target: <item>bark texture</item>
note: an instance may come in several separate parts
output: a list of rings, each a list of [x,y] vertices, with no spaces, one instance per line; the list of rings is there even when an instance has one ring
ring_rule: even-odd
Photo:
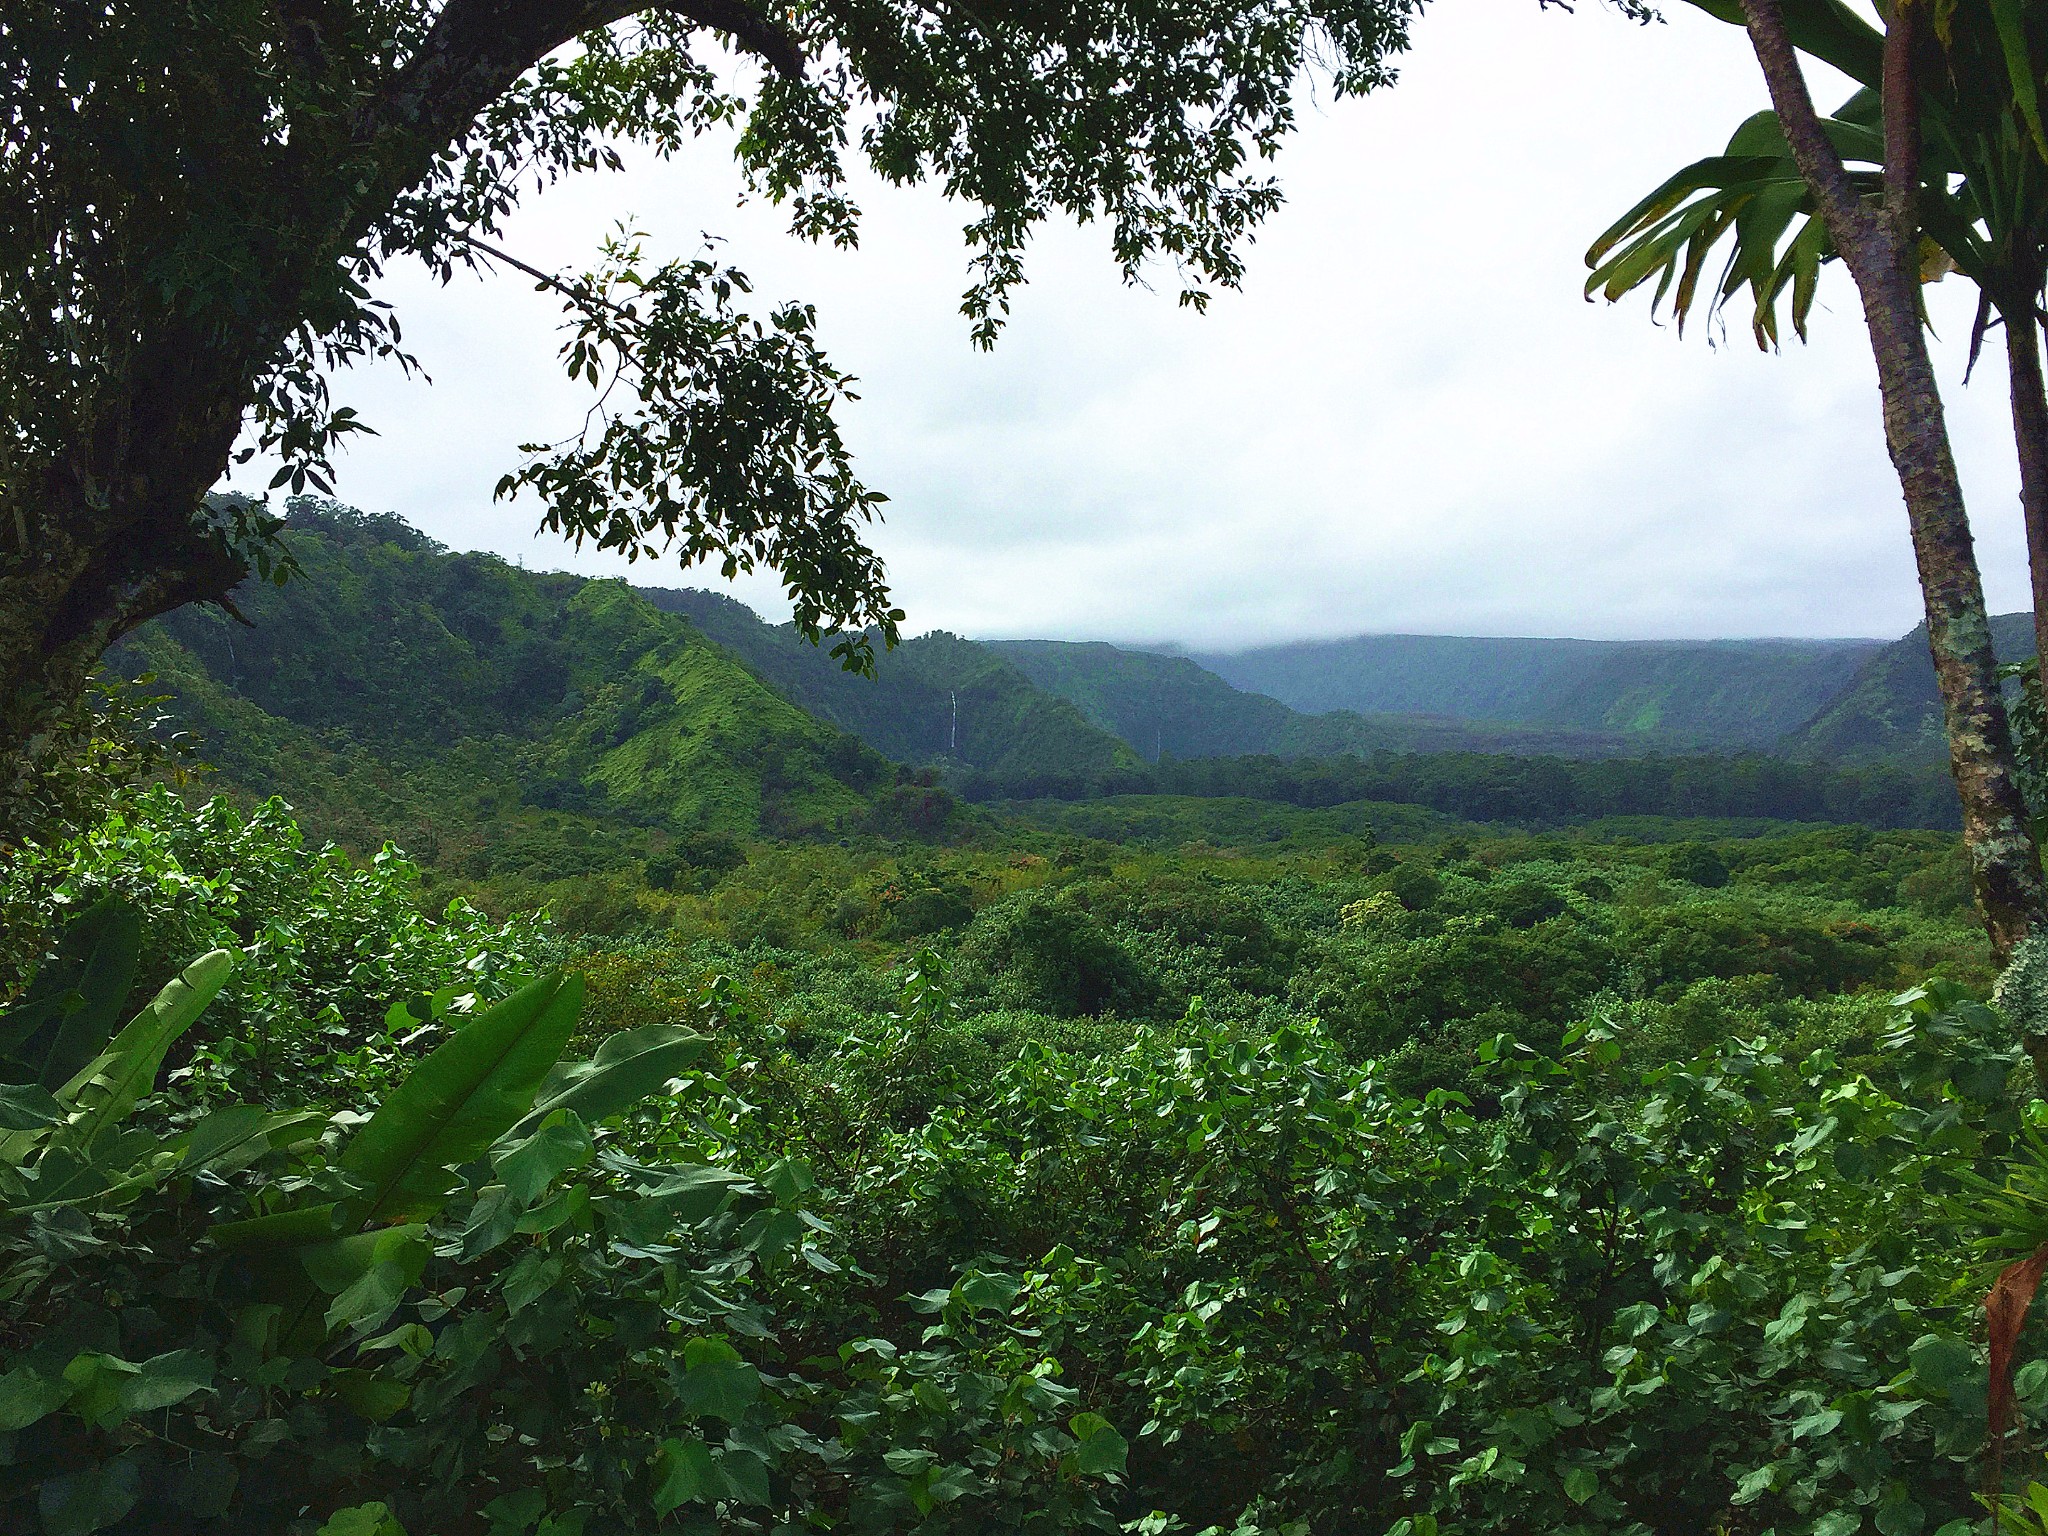
[[[2006,312],[2005,321],[2012,411],[2020,471],[2020,492],[2028,552],[2037,657],[2048,660],[2048,388],[2044,379],[2036,324],[2027,308]]]
[[[1916,201],[1919,133],[1911,63],[1918,5],[1903,0],[1892,8],[1883,59],[1886,162],[1882,211],[1864,204],[1820,122],[1777,0],[1742,0],[1750,37],[1796,162],[1858,287],[1879,376],[1886,438],[1906,504],[1977,899],[1994,947],[2002,959],[2044,915],[2043,873],[2016,778],[2009,724],[1999,688],[1979,568],[1919,310]]]

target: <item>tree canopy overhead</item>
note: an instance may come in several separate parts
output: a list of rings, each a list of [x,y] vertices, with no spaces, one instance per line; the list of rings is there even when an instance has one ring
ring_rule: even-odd
[[[0,15],[0,682],[7,752],[79,686],[107,642],[151,615],[190,600],[222,600],[266,551],[267,521],[251,507],[205,502],[237,451],[275,454],[284,484],[327,488],[337,444],[368,427],[329,394],[334,374],[365,358],[405,358],[400,320],[373,292],[388,262],[415,258],[440,275],[517,258],[494,243],[509,212],[564,175],[618,165],[629,147],[667,156],[701,133],[730,131],[750,184],[788,206],[798,235],[852,243],[860,220],[846,177],[860,159],[892,183],[934,182],[965,205],[971,281],[962,305],[980,343],[996,336],[1034,228],[1055,215],[1107,221],[1126,274],[1162,259],[1178,265],[1188,303],[1238,279],[1242,238],[1279,200],[1267,163],[1294,122],[1296,93],[1314,71],[1345,95],[1386,82],[1417,0],[820,0],[759,10],[739,0],[25,0]],[[848,381],[822,356],[806,306],[747,313],[743,275],[704,259],[663,260],[622,231],[587,275],[534,273],[571,312],[564,365],[607,392],[586,432],[530,451],[499,489],[538,491],[552,529],[628,554],[779,568],[807,629],[894,625],[882,572],[860,532],[881,498],[858,482],[831,414]]]

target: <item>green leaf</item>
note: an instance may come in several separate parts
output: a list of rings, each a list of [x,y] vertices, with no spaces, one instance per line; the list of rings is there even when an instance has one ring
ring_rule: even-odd
[[[66,1381],[46,1377],[26,1366],[19,1366],[0,1376],[0,1432],[12,1432],[29,1426],[64,1404],[71,1397],[72,1388]]]
[[[2040,113],[2036,80],[2041,72],[2032,61],[2026,35],[2024,7],[2020,0],[1990,0],[1990,10],[2005,59],[2012,96],[2029,130],[2034,146],[2043,159],[2048,159],[2048,138]]]
[[[404,1528],[383,1502],[372,1502],[336,1511],[319,1529],[316,1536],[407,1536]]]
[[[45,1536],[85,1536],[118,1523],[135,1504],[139,1490],[139,1469],[131,1454],[46,1480],[41,1487],[38,1502]]]
[[[304,1271],[325,1294],[339,1295],[380,1264],[393,1263],[410,1283],[418,1283],[430,1253],[423,1224],[410,1225],[354,1234],[307,1246],[298,1256]]]
[[[213,1360],[204,1350],[186,1349],[159,1355],[143,1362],[135,1374],[122,1383],[120,1390],[121,1407],[128,1413],[150,1412],[173,1406],[210,1387],[213,1376]]]
[[[1853,1536],[1861,1529],[1862,1519],[1859,1512],[1846,1508],[1837,1508],[1822,1515],[1814,1524],[1812,1536]]]
[[[36,1069],[39,1085],[50,1089],[68,1080],[107,1043],[117,1028],[138,966],[141,947],[140,911],[118,897],[108,896],[77,914],[64,928],[57,954],[38,970],[34,983],[16,1006],[0,1017],[0,1055],[11,1056]]]
[[[388,1320],[402,1300],[408,1285],[405,1275],[396,1263],[386,1260],[375,1264],[340,1294],[325,1312],[323,1321],[329,1334],[356,1327],[374,1328]]]
[[[681,1371],[674,1380],[678,1405],[687,1413],[714,1416],[734,1423],[741,1419],[746,1409],[760,1398],[761,1390],[760,1372],[742,1358],[731,1343],[718,1338],[692,1338],[685,1344]]]
[[[726,1490],[725,1482],[711,1456],[710,1448],[701,1440],[693,1438],[688,1440],[672,1439],[664,1441],[657,1462],[657,1473],[663,1478],[652,1497],[657,1515],[665,1516],[685,1503],[708,1502],[723,1496]]]
[[[40,1085],[0,1085],[0,1131],[35,1131],[61,1122],[65,1116],[65,1106]]]
[[[501,1287],[509,1313],[516,1314],[535,1302],[559,1284],[563,1273],[563,1261],[559,1255],[544,1256],[538,1252],[529,1252],[504,1278]]]
[[[495,1170],[513,1199],[523,1208],[532,1205],[561,1173],[583,1166],[593,1156],[593,1142],[584,1122],[573,1109],[557,1109],[549,1113],[531,1133],[494,1157]]]
[[[605,1040],[591,1060],[556,1066],[541,1088],[532,1111],[508,1132],[510,1138],[527,1135],[554,1111],[572,1110],[588,1124],[595,1124],[657,1092],[691,1065],[708,1048],[708,1039],[677,1026],[651,1025],[616,1033]]]
[[[111,1428],[124,1416],[123,1393],[128,1379],[140,1371],[137,1365],[103,1352],[87,1351],[75,1356],[64,1369],[64,1380],[70,1388],[69,1408],[88,1423],[100,1428]]]
[[[152,1087],[167,1048],[194,1023],[224,983],[235,964],[232,952],[217,949],[197,959],[158,993],[155,999],[111,1040],[106,1049],[57,1091],[56,1097],[75,1108],[73,1118],[59,1135],[66,1143],[88,1149],[110,1127],[119,1122]]]
[[[372,1369],[351,1368],[335,1371],[328,1383],[340,1399],[357,1415],[373,1423],[384,1422],[401,1410],[410,1399],[412,1389],[409,1384],[383,1376]]]
[[[368,1193],[350,1207],[355,1226],[428,1218],[438,1211],[456,1182],[453,1170],[476,1157],[528,1112],[538,1087],[559,1056],[575,1024],[584,997],[581,977],[553,974],[536,981],[472,1020],[422,1060],[355,1136],[341,1155],[340,1168],[368,1187]]]
[[[1100,1414],[1082,1413],[1071,1419],[1070,1429],[1078,1441],[1077,1447],[1067,1460],[1072,1471],[1080,1475],[1120,1474],[1125,1471],[1128,1447],[1126,1440]]]
[[[572,1220],[581,1220],[588,1217],[592,1204],[588,1187],[576,1184],[560,1192],[544,1204],[519,1216],[513,1228],[520,1234],[533,1235],[545,1234]]]
[[[685,1166],[671,1170],[659,1180],[638,1190],[642,1202],[657,1206],[674,1220],[687,1224],[701,1222],[717,1212],[731,1194],[752,1192],[758,1188],[752,1180],[722,1168],[707,1166]]]
[[[516,1232],[521,1208],[503,1185],[494,1184],[485,1187],[473,1203],[464,1228],[460,1255],[464,1262],[473,1261],[508,1241]]]
[[[1731,1502],[1737,1505],[1745,1505],[1755,1501],[1772,1488],[1778,1468],[1776,1462],[1768,1463],[1745,1474],[1739,1481]]]
[[[237,1105],[210,1112],[191,1129],[178,1167],[181,1172],[211,1171],[226,1174],[248,1166],[273,1149],[296,1145],[308,1139],[328,1122],[328,1116],[315,1112],[272,1112],[254,1105]]]
[[[1873,1522],[1880,1536],[1919,1536],[1926,1523],[1926,1511],[1911,1495],[1904,1481],[1894,1479],[1887,1484],[1877,1506]]]
[[[217,1224],[209,1229],[209,1236],[220,1247],[231,1250],[279,1251],[335,1238],[339,1224],[344,1214],[338,1201],[280,1211],[263,1216]]]
[[[483,1507],[482,1514],[493,1523],[487,1536],[518,1536],[534,1526],[547,1512],[547,1495],[542,1489],[526,1488],[497,1497]]]
[[[1575,1504],[1584,1505],[1594,1497],[1598,1490],[1599,1482],[1597,1475],[1591,1468],[1576,1466],[1567,1470],[1563,1479],[1563,1487],[1566,1494]]]
[[[1935,1395],[1946,1395],[1958,1384],[1972,1376],[1976,1370],[1975,1354],[1963,1340],[1928,1333],[1916,1340],[1909,1348],[1909,1357],[1915,1377],[1922,1386]]]
[[[716,1454],[718,1469],[725,1481],[729,1496],[743,1503],[767,1505],[770,1495],[766,1463],[760,1456],[748,1449],[728,1441],[726,1446]]]

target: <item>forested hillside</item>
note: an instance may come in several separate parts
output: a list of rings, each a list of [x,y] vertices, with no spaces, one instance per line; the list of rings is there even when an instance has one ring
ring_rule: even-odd
[[[1032,679],[991,648],[940,631],[907,640],[889,651],[877,646],[873,678],[846,673],[824,648],[807,643],[791,625],[770,625],[734,599],[705,590],[646,588],[639,594],[665,612],[681,615],[794,704],[858,737],[894,761],[916,765],[937,764],[995,774],[1007,778],[1095,782],[1138,765],[1134,754],[1070,702],[1035,685]]]
[[[522,571],[492,556],[451,553],[392,518],[302,501],[294,509],[289,543],[305,574],[281,587],[252,581],[237,596],[246,627],[211,609],[187,608],[136,633],[111,658],[130,675],[151,671],[224,780],[251,794],[284,793],[314,832],[362,849],[397,835],[416,851],[479,875],[506,865],[588,871],[678,838],[835,833],[891,816],[898,770],[858,739],[798,709],[684,622],[657,610],[621,583]]]
[[[1643,746],[1760,747],[1805,723],[1840,691],[1881,642],[1857,640],[1786,641],[1630,642],[1367,634],[1353,638],[1194,656],[1201,665],[1239,688],[1265,693],[1300,711],[1402,712],[1625,736]]]
[[[1940,764],[1948,759],[1941,704],[1924,624],[1866,658],[1842,691],[1780,743],[1780,750],[1797,757],[1853,762],[1892,761]],[[1991,617],[1992,643],[2001,662],[2019,662],[2035,654],[2032,614],[2021,612]]]
[[[1879,828],[1953,826],[1954,797],[1937,772],[1869,760],[1848,771],[1767,758],[1622,757],[1627,736],[1341,712],[1311,717],[1231,686],[1186,658],[1056,641],[980,644],[938,632],[879,651],[875,678],[848,674],[821,648],[722,595],[523,571],[492,557],[450,553],[398,520],[300,500],[289,535],[305,574],[281,587],[251,583],[238,600],[251,625],[192,608],[133,636],[114,658],[130,674],[153,671],[226,783],[246,795],[285,794],[312,832],[365,852],[392,836],[446,874],[548,887],[589,875],[720,863],[719,839],[899,830],[951,835],[961,815],[934,776],[969,801],[1007,805],[1049,825],[1078,825],[1049,806],[1110,796],[1174,796],[1180,809],[1106,806],[1085,821],[1097,835],[1209,837],[1232,825],[1256,842],[1298,835],[1267,812],[1193,809],[1202,800],[1342,813],[1346,825],[1410,831],[1444,820],[1554,828],[1620,817],[1856,822]]]
[[[1670,733],[1456,717],[1455,712],[1362,714],[1346,707],[1310,714],[1235,686],[1189,657],[1115,647],[1104,643],[1012,640],[987,642],[1045,689],[1076,704],[1092,723],[1117,735],[1148,761],[1253,753],[1298,758],[1379,751],[1533,753],[1593,758],[1698,747],[1701,743]]]

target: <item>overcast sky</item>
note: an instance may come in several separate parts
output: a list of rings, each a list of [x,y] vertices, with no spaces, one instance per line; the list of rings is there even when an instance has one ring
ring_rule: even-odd
[[[1740,322],[1720,344],[1651,325],[1645,301],[1588,305],[1579,296],[1588,241],[1666,173],[1718,148],[1765,96],[1742,34],[1674,3],[1667,25],[1637,28],[1590,0],[1573,16],[1523,0],[1440,0],[1419,23],[1398,85],[1369,99],[1317,105],[1278,163],[1290,200],[1252,247],[1244,291],[1219,295],[1206,318],[1178,308],[1170,271],[1152,292],[1120,286],[1101,229],[1054,228],[1035,247],[1015,320],[993,354],[974,352],[956,306],[966,279],[961,210],[927,191],[861,186],[866,232],[859,252],[824,251],[790,240],[775,209],[742,205],[722,146],[684,162],[584,180],[536,200],[509,230],[508,245],[540,266],[583,265],[614,218],[633,217],[665,254],[693,254],[707,231],[756,279],[758,297],[814,300],[831,356],[863,381],[843,424],[865,479],[893,498],[878,540],[913,631],[1181,643],[1199,649],[1376,631],[1621,637],[1897,635],[1920,617],[1904,514],[1882,443],[1872,366],[1845,273],[1829,270],[1810,345],[1762,356]],[[342,499],[399,513],[448,544],[602,574],[624,568],[534,534],[535,505],[490,500],[520,441],[562,436],[589,403],[554,364],[558,310],[517,277],[434,284],[398,271],[386,285],[432,386],[376,369],[342,381],[338,393],[381,430],[342,462]],[[1935,290],[1939,364],[1994,611],[2025,606],[2024,550],[1997,344],[1966,391],[1960,381],[1973,295],[1954,279]],[[765,614],[786,616],[765,576],[735,589]],[[708,586],[708,575],[640,566],[636,581]]]

